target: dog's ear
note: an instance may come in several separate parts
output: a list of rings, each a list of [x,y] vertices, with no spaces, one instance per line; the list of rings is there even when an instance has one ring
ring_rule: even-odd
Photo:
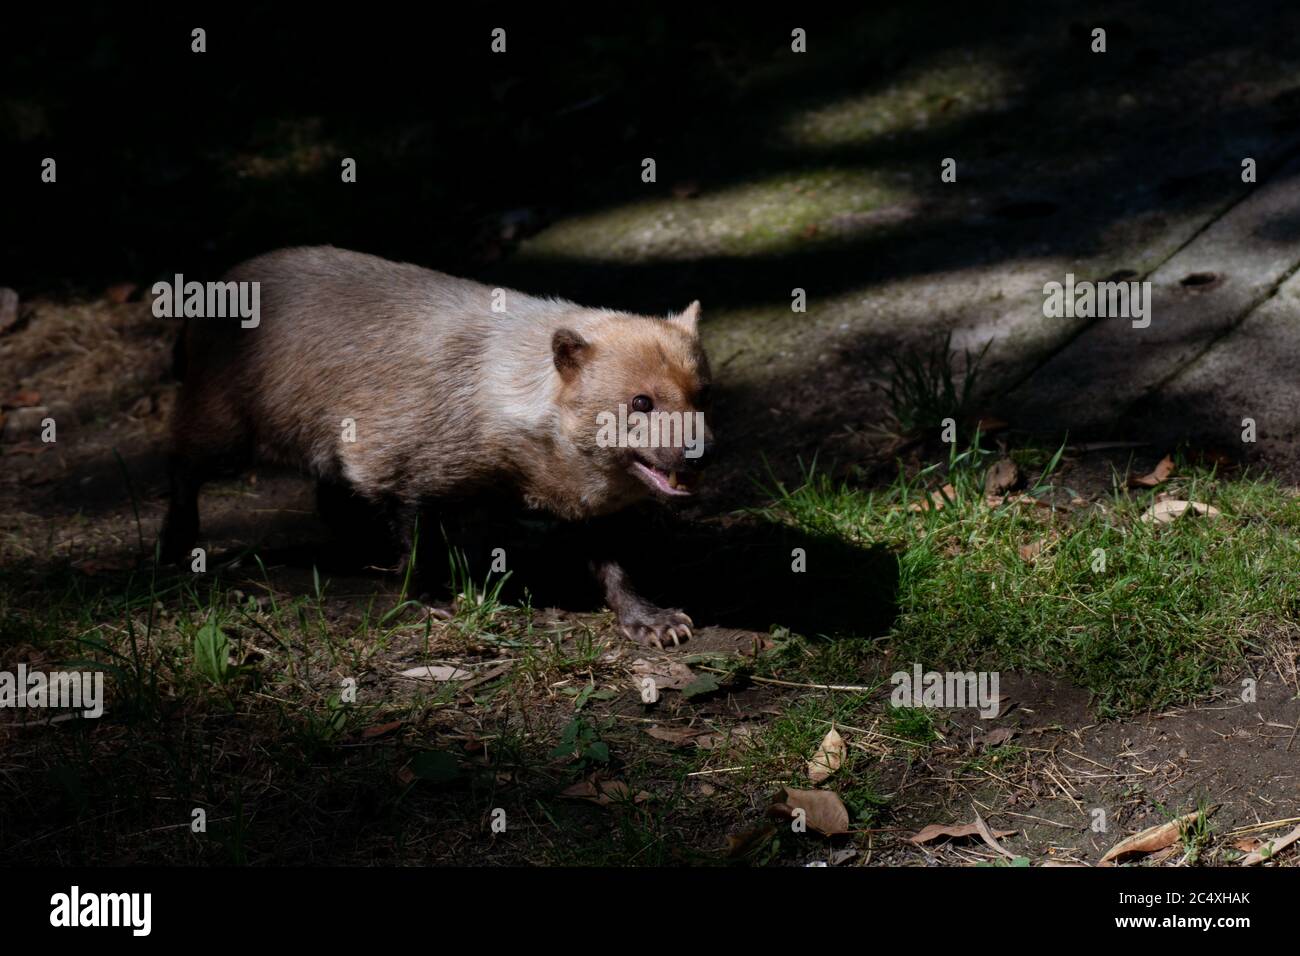
[[[671,317],[668,321],[694,336],[698,335],[698,323],[701,312],[701,303],[696,299],[680,313]]]
[[[567,382],[576,376],[589,359],[593,346],[576,331],[566,328],[560,328],[553,333],[552,344],[553,361],[562,378]]]

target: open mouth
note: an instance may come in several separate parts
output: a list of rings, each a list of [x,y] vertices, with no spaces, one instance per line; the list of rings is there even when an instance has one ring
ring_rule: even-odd
[[[692,494],[694,477],[680,472],[664,470],[635,457],[632,462],[634,472],[653,489],[670,496],[688,496]]]

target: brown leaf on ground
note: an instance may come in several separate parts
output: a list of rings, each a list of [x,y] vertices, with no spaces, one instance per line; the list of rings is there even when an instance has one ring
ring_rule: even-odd
[[[946,484],[942,489],[931,492],[929,499],[924,499],[909,505],[909,511],[920,512],[932,510],[942,510],[948,502],[956,500],[955,488],[950,484]]]
[[[941,837],[958,838],[970,837],[974,836],[983,838],[979,824],[970,824],[951,825],[931,824],[909,838],[909,842],[918,845],[930,842]],[[990,830],[991,835],[997,838],[1006,837],[1015,834],[1017,830]]]
[[[1008,727],[993,728],[982,736],[975,739],[974,744],[977,749],[986,749],[1008,743],[1014,736],[1017,729]]]
[[[599,774],[594,775],[572,786],[561,792],[560,797],[575,799],[584,799],[602,806],[608,806],[612,804],[632,802],[639,805],[650,798],[650,794],[641,790],[633,797],[630,787],[624,782],[617,780],[601,780]]]
[[[1151,488],[1162,484],[1172,476],[1175,467],[1171,456],[1166,455],[1156,466],[1151,473],[1141,476],[1129,475],[1127,485],[1132,488],[1141,487]]]
[[[994,833],[983,819],[973,804],[972,808],[975,818],[977,831],[986,844],[1000,854],[1009,859],[1016,859],[1015,855],[1000,845],[997,840]]]
[[[697,676],[688,666],[677,661],[665,660],[653,662],[638,658],[631,663],[630,670],[634,676],[633,685],[640,692],[642,678],[650,677],[658,690],[680,690],[695,681]]]
[[[1019,469],[1015,462],[1009,458],[1002,458],[992,464],[986,472],[985,477],[985,495],[1001,495],[1015,487],[1020,483],[1021,477]]]
[[[409,669],[402,672],[400,676],[412,679],[441,682],[467,679],[473,676],[468,670],[446,665],[428,665]]]
[[[1044,539],[1039,539],[1020,546],[1018,550],[1021,559],[1027,561],[1032,561],[1042,550],[1045,543]]]
[[[1099,860],[1099,865],[1112,865],[1112,861],[1132,853],[1151,853],[1164,849],[1180,839],[1182,829],[1195,821],[1200,815],[1200,811],[1194,811],[1178,818],[1149,828],[1116,844]]]
[[[383,736],[396,730],[402,726],[402,720],[369,726],[362,731],[361,736],[364,739],[370,739]]]
[[[1053,530],[1046,537],[1035,540],[1019,546],[1018,553],[1022,560],[1033,561],[1049,545],[1055,543],[1059,538],[1059,534]]]
[[[834,792],[826,790],[800,790],[784,787],[768,810],[771,815],[792,820],[801,809],[808,828],[827,836],[848,832],[849,822],[848,812],[840,798]]]
[[[822,741],[818,749],[808,764],[808,776],[811,783],[816,784],[822,783],[841,767],[846,750],[846,743],[833,726]]]
[[[1198,516],[1217,517],[1222,513],[1216,508],[1203,503],[1167,498],[1157,501],[1145,511],[1141,517],[1141,522],[1148,523],[1154,521],[1161,524],[1169,524],[1185,514],[1193,514]]]
[[[1266,842],[1250,853],[1241,862],[1241,866],[1250,866],[1275,857],[1278,852],[1300,840],[1300,826],[1297,827],[1282,837]]]
[[[1147,861],[1148,865],[1158,865],[1166,861],[1179,852],[1180,848],[1177,843],[1150,855]]]

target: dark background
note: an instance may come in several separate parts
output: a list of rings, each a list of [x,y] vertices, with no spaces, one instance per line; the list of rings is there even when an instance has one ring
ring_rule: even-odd
[[[1134,31],[1119,3],[1092,10],[1064,3],[884,3],[834,10],[758,11],[749,5],[554,5],[484,10],[447,5],[284,6],[260,11],[89,8],[6,13],[0,120],[3,281],[22,293],[99,292],[107,282],[217,272],[250,255],[288,244],[327,242],[477,277],[511,280],[533,293],[559,292],[604,305],[660,311],[701,296],[711,307],[769,301],[792,280],[826,291],[908,273],[1066,247],[1086,250],[1100,242],[1108,217],[1190,201],[1205,190],[1203,158],[1162,170],[1117,201],[1117,173],[1141,171],[1153,148],[1168,149],[1171,120],[1146,108],[1081,120],[1061,104],[1099,79],[1086,40],[1093,24],[1109,30],[1108,69],[1135,90],[1201,51],[1293,45],[1284,5],[1132,4],[1144,23],[1165,9],[1160,35]],[[958,209],[938,207],[923,222],[811,253],[598,268],[574,262],[509,264],[512,245],[556,218],[689,188],[704,191],[764,175],[838,163],[926,169],[967,135],[978,135],[961,154],[974,162],[1016,159],[1024,180],[975,184],[984,197],[996,192],[994,219],[974,227]],[[953,50],[996,61],[1030,35],[1030,54],[1012,65],[1032,93],[1020,108],[946,131],[913,130],[904,140],[800,152],[770,135],[786,117],[844,94],[883,86],[909,66]],[[1188,154],[1266,127],[1294,127],[1294,103],[1266,116],[1216,108],[1208,126],[1200,104],[1169,103],[1167,110],[1187,113],[1177,150]],[[1035,199],[1031,185],[1063,150],[1095,152],[1096,171],[1065,184],[1087,213],[1065,228],[1040,228],[1061,204]],[[57,189],[39,183],[40,160],[49,154],[59,161]],[[808,29],[810,54],[788,52],[792,26]],[[507,27],[508,54],[490,53],[490,30]],[[358,183],[341,184],[339,159],[358,160]],[[658,161],[659,183],[641,183],[640,159]],[[191,53],[190,29],[207,29],[207,53]],[[1049,134],[1052,117],[1076,131],[1065,144]],[[919,252],[898,256],[902,240]]]

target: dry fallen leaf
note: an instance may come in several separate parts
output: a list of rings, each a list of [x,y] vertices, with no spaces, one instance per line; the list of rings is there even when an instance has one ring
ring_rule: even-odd
[[[930,842],[941,837],[958,838],[976,836],[983,838],[979,824],[944,825],[938,824],[931,824],[909,838],[909,842],[918,845]],[[1013,835],[1017,830],[1000,831],[996,830],[990,830],[991,835],[998,838]]]
[[[633,797],[627,783],[617,780],[601,780],[598,773],[560,792],[560,796],[573,799],[584,799],[602,806],[631,801],[636,805],[650,799],[651,794],[641,790]]]
[[[1200,516],[1215,517],[1220,516],[1220,511],[1216,508],[1200,502],[1194,502],[1167,498],[1156,502],[1143,513],[1141,520],[1145,523],[1155,522],[1163,524],[1171,523],[1186,513],[1192,513]]]
[[[1116,844],[1101,858],[1100,865],[1111,865],[1111,861],[1131,853],[1151,853],[1165,848],[1180,839],[1181,830],[1196,820],[1200,815],[1200,811],[1194,811],[1178,818],[1149,828]],[[1212,813],[1215,808],[1211,808],[1206,814]]]
[[[1002,458],[992,464],[985,473],[985,495],[1000,495],[1012,489],[1019,483],[1021,478],[1018,466],[1010,458]]]
[[[1265,843],[1255,850],[1251,852],[1241,861],[1241,865],[1248,866],[1257,864],[1267,859],[1271,859],[1281,850],[1300,840],[1300,826],[1297,827],[1282,837]]]
[[[437,681],[463,680],[472,676],[471,672],[455,667],[443,665],[428,665],[409,669],[401,672],[401,676],[413,679]]]
[[[785,786],[777,796],[769,811],[772,815],[787,818],[794,818],[796,811],[802,810],[807,827],[827,836],[848,832],[849,820],[848,812],[840,798],[830,790],[797,790]]]
[[[975,747],[985,749],[1004,744],[1010,741],[1016,733],[1016,729],[1009,727],[993,728],[973,742]]]
[[[1147,860],[1148,866],[1156,866],[1166,861],[1179,852],[1181,848],[1177,843],[1163,849],[1150,855]]]
[[[1032,561],[1042,550],[1045,543],[1044,539],[1039,539],[1020,546],[1018,550],[1021,559],[1027,561]]]
[[[832,727],[824,738],[812,759],[808,763],[808,778],[814,784],[821,784],[840,768],[846,751],[846,745],[840,734]]]
[[[388,734],[398,729],[403,725],[401,720],[381,724],[373,725],[364,729],[361,734],[362,739],[370,739]]]
[[[1128,479],[1128,487],[1155,487],[1167,481],[1174,471],[1174,462],[1170,456],[1166,454],[1151,473],[1141,476],[1130,475]]]
[[[956,500],[955,488],[948,483],[942,489],[932,492],[929,498],[909,505],[909,510],[916,512],[932,510],[942,510],[948,502]]]
[[[973,804],[972,808],[975,818],[977,831],[986,844],[1000,854],[1009,859],[1016,859],[1016,855],[1008,851],[998,843],[994,834],[983,819]]]
[[[658,690],[680,690],[695,681],[697,676],[688,666],[676,661],[659,661],[653,662],[638,658],[631,663],[630,671],[634,675],[633,686],[640,692],[643,678],[650,677]]]

